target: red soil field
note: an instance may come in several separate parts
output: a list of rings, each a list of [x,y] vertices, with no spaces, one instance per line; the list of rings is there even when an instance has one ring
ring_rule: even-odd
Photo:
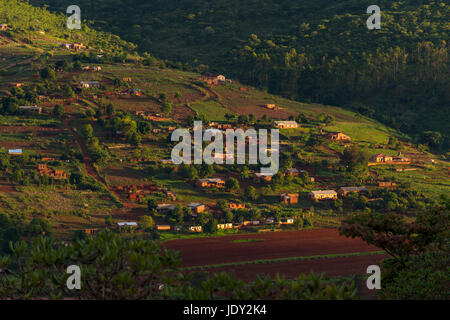
[[[181,251],[182,263],[182,267],[207,265],[225,263],[256,260],[332,254],[339,254],[360,252],[377,251],[381,249],[371,246],[359,239],[353,239],[338,235],[338,230],[334,229],[311,229],[305,230],[267,233],[204,238],[174,240],[168,241],[163,244],[166,248]],[[260,241],[235,243],[234,240],[242,240],[244,239],[256,239]]]
[[[14,185],[8,183],[4,183],[0,182],[0,192],[7,193],[18,193]]]
[[[389,255],[379,255],[359,256],[351,257],[331,258],[317,259],[311,260],[273,263],[241,265],[207,269],[210,272],[229,272],[233,271],[238,279],[245,281],[253,281],[258,274],[263,275],[267,275],[274,278],[277,273],[284,276],[288,279],[292,279],[296,278],[302,273],[308,274],[311,270],[315,273],[325,273],[325,277],[334,277],[349,276],[359,274],[366,274],[367,267],[370,265],[380,265],[382,260],[387,258]]]
[[[62,132],[63,130],[64,129],[51,127],[33,126],[0,126],[0,132],[11,133],[32,132]]]

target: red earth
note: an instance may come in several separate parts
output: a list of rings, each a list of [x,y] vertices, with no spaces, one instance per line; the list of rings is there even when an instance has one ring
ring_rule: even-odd
[[[387,258],[388,255],[377,254],[375,255],[361,256],[319,259],[300,261],[252,264],[206,269],[210,272],[234,272],[237,278],[244,281],[253,281],[257,275],[267,275],[274,278],[277,273],[284,276],[288,279],[292,279],[296,278],[302,273],[308,274],[311,270],[315,273],[325,273],[325,277],[334,277],[349,276],[357,274],[366,274],[367,267],[370,265],[380,265],[382,260]]]
[[[183,267],[192,266],[196,266],[266,259],[271,259],[319,255],[353,253],[360,252],[379,251],[380,249],[370,245],[359,239],[353,239],[338,235],[337,229],[310,229],[306,230],[240,235],[217,237],[174,240],[168,241],[163,244],[166,248],[181,251],[182,263]],[[244,240],[247,239],[256,239],[256,241],[251,242],[234,242],[237,240]],[[312,262],[298,262],[303,264]],[[319,264],[326,259],[318,261]]]

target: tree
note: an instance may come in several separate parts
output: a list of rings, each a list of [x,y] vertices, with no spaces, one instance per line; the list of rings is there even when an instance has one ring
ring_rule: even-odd
[[[131,135],[130,139],[130,143],[135,146],[138,146],[140,143],[142,139],[142,137],[136,132],[135,132]]]
[[[63,107],[61,106],[63,105],[58,104],[56,105],[55,106],[53,110],[53,115],[58,118],[62,118],[63,114],[64,116],[64,112],[65,112]]]
[[[104,229],[97,235],[65,244],[49,238],[40,237],[28,244],[23,241],[14,243],[12,247],[12,256],[0,257],[0,269],[4,271],[0,275],[0,299],[63,299],[67,298],[89,300],[141,300],[145,299],[158,300],[168,299],[187,300],[199,300],[234,299],[256,300],[281,299],[285,300],[316,299],[355,299],[356,293],[353,284],[345,283],[337,285],[324,282],[323,276],[314,274],[302,275],[293,281],[280,278],[258,278],[250,283],[237,280],[233,274],[217,273],[199,278],[195,273],[190,277],[182,276],[178,268],[181,262],[179,253],[161,248],[155,241],[140,239],[128,239]],[[76,265],[81,267],[81,290],[70,290],[67,286],[68,275],[67,270],[68,265]]]
[[[184,211],[181,205],[179,204],[177,204],[175,210],[173,212],[173,216],[177,223],[182,224],[184,220]]]
[[[148,207],[149,211],[151,211],[156,210],[156,209],[158,205],[158,203],[156,199],[154,198],[149,198],[147,202]]]
[[[75,61],[73,65],[73,69],[74,71],[78,71],[82,70],[82,66],[81,62],[77,60],[78,61]]]
[[[225,222],[229,223],[230,222],[234,221],[234,217],[233,213],[229,210],[227,212],[226,210],[225,217]]]
[[[252,186],[250,186],[246,188],[244,192],[244,197],[249,200],[251,200],[253,201],[257,199],[258,195],[255,188]]]
[[[225,200],[222,199],[217,202],[217,208],[222,211],[224,212],[225,211],[228,209],[228,205],[226,200]]]
[[[41,218],[33,218],[30,223],[26,226],[25,231],[27,233],[33,235],[38,235],[43,233],[47,234],[47,235],[51,233],[52,229],[51,223],[47,219]]]
[[[42,79],[52,80],[56,78],[55,71],[47,66],[41,70],[40,75]]]
[[[239,183],[237,179],[230,177],[232,178],[228,178],[225,182],[225,186],[228,191],[234,191],[239,190],[240,186],[239,187]]]
[[[113,219],[111,215],[109,215],[105,217],[105,225],[110,226],[114,225],[113,224]]]
[[[206,224],[204,228],[206,232],[211,233],[216,233],[218,230],[218,221],[215,219],[209,219],[209,220]]]
[[[247,124],[249,123],[249,119],[248,115],[239,115],[238,118],[238,120],[237,120],[239,124]]]
[[[347,166],[352,169],[353,169],[359,166],[367,166],[368,161],[370,157],[370,156],[367,151],[363,150],[361,150],[357,145],[353,145],[350,147],[345,149],[341,157],[341,163]]]
[[[75,94],[71,86],[67,84],[64,87],[64,91],[63,93],[65,98],[74,98],[75,96]]]
[[[427,131],[423,133],[421,138],[422,142],[423,143],[431,147],[432,148],[437,148],[441,147],[442,143],[443,143],[444,139],[443,135],[439,132],[435,131]]]
[[[141,229],[146,230],[152,229],[153,228],[155,224],[153,219],[152,217],[148,215],[143,215],[145,216],[142,216],[139,224]]]
[[[81,132],[83,136],[87,139],[92,138],[93,136],[93,129],[92,125],[88,124],[87,124],[82,127],[82,131]]]
[[[404,216],[397,214],[382,214],[374,213],[354,215],[344,220],[340,228],[340,233],[348,237],[359,237],[367,243],[383,249],[390,257],[382,262],[383,270],[383,285],[380,295],[386,298],[436,298],[449,297],[449,280],[447,267],[449,254],[448,249],[448,232],[450,228],[450,214],[448,207],[440,205],[429,212],[419,213],[413,222],[408,221]]]
[[[107,105],[106,109],[106,113],[110,116],[114,115],[115,111],[115,109],[114,105],[110,103],[110,104]]]

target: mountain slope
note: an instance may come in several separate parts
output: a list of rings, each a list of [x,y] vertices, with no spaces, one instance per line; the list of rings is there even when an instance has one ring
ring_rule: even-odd
[[[200,0],[166,1],[93,1],[81,0],[79,4],[85,16],[95,21],[96,26],[115,33],[138,44],[143,51],[150,51],[160,57],[191,62],[195,65],[208,64],[210,68],[272,92],[303,101],[310,101],[343,106],[376,118],[400,130],[420,136],[425,131],[438,131],[449,136],[449,105],[448,38],[450,7],[444,2],[421,0],[411,0],[400,2],[378,1],[382,14],[382,29],[369,31],[364,24],[367,18],[366,9],[373,2],[352,0],[340,1],[318,0],[298,1],[288,0],[214,1]],[[67,0],[34,0],[34,4],[49,4],[51,9],[61,12],[71,3]],[[448,148],[448,136],[436,147],[444,151]]]

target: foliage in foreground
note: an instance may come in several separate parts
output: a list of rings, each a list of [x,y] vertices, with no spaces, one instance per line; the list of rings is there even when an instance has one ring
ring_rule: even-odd
[[[432,211],[423,213],[417,216],[413,222],[407,222],[404,216],[393,214],[371,214],[354,216],[345,220],[340,229],[341,234],[351,237],[359,237],[368,243],[381,248],[392,257],[383,261],[383,271],[381,284],[382,288],[379,293],[380,297],[386,299],[450,299],[450,267],[449,234],[450,224],[449,205],[448,200],[445,205]]]
[[[356,292],[353,285],[345,284],[338,286],[325,283],[321,275],[303,275],[292,282],[278,276],[274,279],[257,277],[254,282],[246,283],[236,279],[233,275],[224,273],[201,277],[196,274],[183,274],[177,269],[180,264],[179,253],[161,248],[157,243],[143,239],[129,240],[109,231],[102,231],[99,235],[76,241],[72,244],[66,244],[42,237],[29,244],[22,241],[11,245],[12,257],[2,257],[0,261],[0,299],[40,299],[44,298],[59,299],[67,298],[86,299],[351,299],[355,298]],[[81,269],[81,290],[68,290],[66,283],[69,276],[65,271],[69,265],[79,265]]]

